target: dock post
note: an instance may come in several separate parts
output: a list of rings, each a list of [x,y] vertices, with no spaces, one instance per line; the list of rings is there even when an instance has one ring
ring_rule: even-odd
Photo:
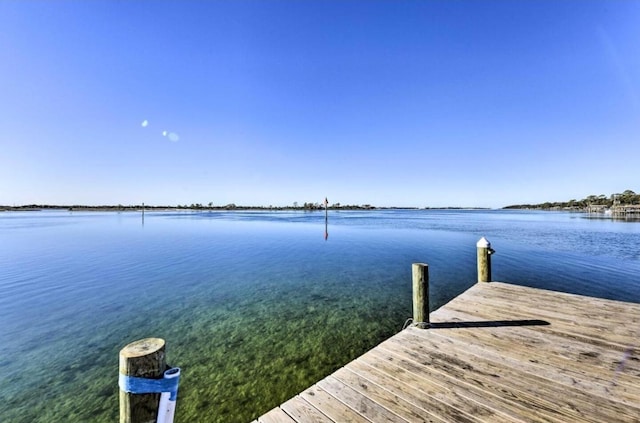
[[[126,345],[119,353],[119,371],[121,375],[152,379],[162,379],[166,369],[165,340],[158,338],[146,338]],[[119,393],[120,397],[120,423],[156,423],[161,393],[146,394],[133,394],[125,392],[121,388]]]
[[[413,322],[415,326],[422,329],[426,329],[430,327],[429,316],[429,283],[428,264],[420,263],[413,263],[412,266],[413,292]]]
[[[478,282],[490,282],[492,278],[491,273],[491,256],[495,251],[491,248],[491,244],[484,236],[476,243],[477,249],[477,262]]]

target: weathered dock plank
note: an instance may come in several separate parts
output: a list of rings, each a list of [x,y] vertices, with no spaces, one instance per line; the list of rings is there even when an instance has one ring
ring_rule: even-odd
[[[431,329],[407,328],[282,405],[259,418],[258,422],[462,422],[466,423],[485,422],[640,422],[640,304],[612,301],[493,282],[478,284],[430,315]]]
[[[270,411],[258,419],[258,423],[295,423],[295,420],[294,420],[280,408],[275,408]]]
[[[391,392],[380,385],[374,383],[359,374],[345,368],[341,368],[332,375],[346,385],[351,387],[362,395],[367,397],[379,404],[392,411],[400,417],[410,422],[422,422],[427,421],[426,418],[427,413],[421,408]]]
[[[393,393],[419,405],[424,411],[424,421],[441,421],[445,422],[454,421],[465,423],[480,421],[474,416],[496,416],[492,410],[484,409],[478,404],[464,399],[452,388],[444,385],[439,378],[431,379],[427,378],[424,373],[418,375],[411,369],[405,369],[395,363],[392,354],[387,354],[381,349],[377,349],[358,360],[353,362],[349,368],[369,375],[369,377],[388,387]],[[497,417],[495,421],[501,421]]]
[[[502,360],[498,354],[488,357],[479,350],[466,351],[460,348],[451,348],[451,344],[446,342],[434,343],[428,348],[421,344],[416,345],[420,340],[409,340],[412,344],[406,344],[400,354],[425,366],[438,368],[443,372],[455,375],[458,379],[483,386],[485,390],[494,392],[498,397],[508,391],[515,397],[523,399],[528,404],[536,409],[541,409],[551,416],[556,416],[565,421],[591,421],[596,422],[611,421],[609,417],[614,415],[620,418],[626,415],[629,409],[622,404],[599,397],[597,408],[592,401],[594,397],[573,386],[558,384],[556,380],[549,379],[515,366],[511,362]],[[495,402],[495,397],[485,403],[490,406]],[[436,353],[431,347],[439,347]],[[632,421],[634,420],[621,419],[617,421]]]
[[[402,380],[408,380],[413,382],[416,389],[426,389],[430,395],[435,387],[444,389],[445,395],[449,392],[449,398],[441,402],[447,405],[444,409],[435,400],[430,410],[440,413],[438,415],[445,421],[449,422],[454,421],[458,422],[477,421],[492,421],[493,415],[501,413],[506,416],[526,414],[529,408],[519,406],[517,401],[501,402],[494,406],[492,412],[481,411],[485,409],[492,409],[486,405],[486,396],[492,394],[486,390],[484,386],[471,384],[456,377],[419,364],[412,360],[389,353],[382,348],[378,348],[372,351],[372,355],[378,362],[370,364],[379,367],[383,367],[388,371],[393,372],[394,376]],[[478,412],[474,413],[464,409],[467,404]],[[544,422],[556,422],[557,420],[545,419]],[[395,371],[391,369],[395,367]]]
[[[372,399],[349,386],[332,376],[329,376],[317,384],[322,387],[350,407],[354,409],[369,420],[373,422],[407,422],[407,421]]]
[[[557,332],[565,336],[582,337],[595,343],[607,343],[623,349],[637,341],[639,333],[640,317],[637,312],[638,308],[628,307],[622,307],[619,302],[588,297],[581,297],[569,294],[556,293],[553,299],[540,295],[539,290],[531,289],[531,295],[518,295],[519,291],[510,287],[491,294],[482,290],[471,290],[447,304],[446,309],[470,312],[486,319],[498,319],[505,316],[514,319],[529,317],[533,315],[542,320],[553,320],[554,324],[545,329]]]
[[[315,385],[299,394],[306,400],[320,411],[335,421],[341,421],[347,423],[368,423],[369,421],[365,417],[358,413],[318,386]]]
[[[615,389],[618,400],[622,402],[630,401],[630,405],[637,403],[640,396],[640,388],[633,374],[640,375],[640,363],[636,360],[625,360],[625,372],[616,372],[624,357],[624,353],[608,350],[596,345],[591,345],[550,334],[540,335],[536,331],[521,329],[515,330],[506,328],[498,333],[489,333],[477,330],[461,329],[457,339],[450,339],[441,333],[434,336],[444,336],[451,344],[465,336],[465,349],[480,351],[484,357],[492,356],[501,362],[507,362],[516,365],[521,371],[546,376],[558,382],[573,386],[578,385],[594,394],[610,393]],[[527,361],[522,361],[522,356],[525,351],[528,357]],[[460,318],[465,315],[457,313],[455,317]],[[616,388],[611,385],[615,378]]]
[[[281,409],[291,416],[294,420],[299,421],[318,423],[332,422],[332,420],[308,402],[299,396],[297,396],[281,405]]]

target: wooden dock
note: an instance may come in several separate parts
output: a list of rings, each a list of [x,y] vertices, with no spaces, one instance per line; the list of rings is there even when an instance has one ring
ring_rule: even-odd
[[[596,422],[640,422],[640,305],[567,294],[494,282],[477,284],[446,305],[430,314],[431,329],[411,328],[402,331],[288,401],[257,419],[261,423],[286,422]]]

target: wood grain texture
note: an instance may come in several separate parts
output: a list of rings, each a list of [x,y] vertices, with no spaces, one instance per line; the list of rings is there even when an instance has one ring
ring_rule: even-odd
[[[274,408],[258,419],[258,423],[295,423],[295,420],[293,419],[280,408]]]
[[[318,386],[316,384],[299,395],[316,408],[334,421],[340,421],[346,423],[367,423],[370,421],[353,409],[349,407],[327,392]]]
[[[152,379],[157,379],[161,378],[166,368],[165,341],[159,338],[147,338],[127,344],[119,353],[119,371],[121,375]],[[156,423],[158,411],[160,394],[132,394],[119,390],[120,410],[120,423]]]
[[[431,329],[425,330],[410,327],[392,337],[281,406],[282,413],[298,422],[315,421],[351,422],[502,422],[546,422],[550,423],[579,422],[621,422],[640,423],[640,305],[491,282],[476,285],[430,315]]]
[[[429,278],[428,265],[423,263],[412,263],[412,279],[413,301],[413,324],[422,329],[428,328],[429,324]]]
[[[489,252],[489,247],[485,248],[477,247],[477,272],[478,282],[491,282],[491,256]]]
[[[299,396],[298,395],[280,406],[283,411],[284,411],[296,421],[301,422],[319,423],[332,422],[332,420],[316,408]]]

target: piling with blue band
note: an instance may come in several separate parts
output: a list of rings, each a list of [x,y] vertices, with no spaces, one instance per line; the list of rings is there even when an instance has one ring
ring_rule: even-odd
[[[166,371],[165,372],[162,379],[152,379],[130,376],[119,374],[119,379],[118,383],[121,390],[128,393],[137,394],[161,393],[166,392],[170,393],[170,401],[176,401],[180,375],[180,368],[173,368]]]

